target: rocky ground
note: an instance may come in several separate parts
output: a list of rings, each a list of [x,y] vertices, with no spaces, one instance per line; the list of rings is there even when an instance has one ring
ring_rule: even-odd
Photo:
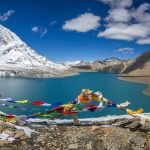
[[[4,132],[15,138],[15,141],[11,143],[7,141],[0,140],[0,150],[150,150],[150,123],[147,123],[142,126],[140,126],[138,121],[131,119],[114,119],[116,120],[96,122],[92,125],[88,125],[74,126],[73,124],[61,125],[47,125],[49,124],[34,126],[30,126],[30,128],[35,130],[38,132],[36,133],[33,132],[31,138],[25,135],[24,131],[21,129],[14,129],[6,127],[0,131]]]

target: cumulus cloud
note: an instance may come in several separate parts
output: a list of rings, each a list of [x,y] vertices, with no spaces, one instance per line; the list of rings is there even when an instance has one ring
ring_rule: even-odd
[[[13,10],[9,10],[3,14],[0,14],[0,21],[7,21],[9,17],[15,13],[15,11]]]
[[[110,9],[108,13],[108,15],[105,19],[106,23],[106,27],[104,31],[98,33],[97,37],[102,37],[111,39],[124,40],[132,40],[136,41],[137,44],[150,44],[150,11],[149,13],[150,8],[150,4],[146,3],[141,4],[140,6],[136,8],[136,9],[132,7],[132,0],[99,0],[105,4],[109,4],[110,5]]]
[[[106,17],[106,21],[117,22],[126,22],[130,21],[131,17],[131,16],[128,10],[123,8],[116,8],[118,9],[113,9],[109,11],[109,16]]]
[[[131,7],[133,2],[131,1],[133,0],[101,0],[101,2],[103,2],[105,4],[109,4],[111,8],[109,11],[108,15],[105,19],[106,21],[113,22],[127,22],[131,20],[131,13],[129,9],[130,5]]]
[[[98,36],[99,37],[103,37],[112,39],[125,40],[130,40],[128,41],[141,38],[146,38],[150,33],[150,29],[148,25],[138,24],[133,24],[129,25],[127,24],[120,23],[116,24],[109,24],[106,29],[105,31],[99,33]]]
[[[47,35],[48,29],[40,26],[34,26],[33,28],[32,26],[32,30],[31,28],[32,32],[40,34],[41,37],[43,37],[46,33]]]
[[[114,8],[118,7],[121,8],[130,7],[132,4],[133,3],[132,0],[100,0],[101,2],[105,4],[109,4],[110,6]]]
[[[150,4],[146,3],[143,4],[142,4],[135,10],[131,13],[131,14],[134,18],[136,21],[146,23],[150,23],[150,13],[149,12],[150,8]]]
[[[85,13],[83,14],[82,14],[79,16],[70,20],[65,21],[65,23],[62,28],[64,29],[62,30],[72,31],[83,32],[87,32],[92,30],[96,30],[100,25],[99,21],[102,19],[100,17],[95,15],[91,13]]]
[[[133,53],[133,50],[135,49],[128,47],[124,48],[120,48],[116,51],[118,52],[125,53]]]

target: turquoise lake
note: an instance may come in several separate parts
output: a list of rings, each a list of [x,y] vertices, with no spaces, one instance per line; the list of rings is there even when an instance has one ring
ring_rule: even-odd
[[[144,108],[144,112],[150,112],[150,97],[143,94],[142,95],[142,91],[148,86],[146,84],[142,84],[124,81],[117,79],[117,75],[104,73],[92,72],[94,73],[82,73],[79,75],[62,78],[38,79],[14,78],[0,78],[0,93],[2,96],[2,98],[7,98],[9,97],[15,100],[29,99],[31,101],[42,100],[46,102],[51,103],[59,102],[66,103],[76,98],[80,93],[83,88],[88,88],[94,91],[101,91],[105,97],[115,102],[119,103],[123,102],[127,100],[132,103],[128,106],[133,109],[137,109],[140,107]],[[43,107],[38,107],[39,110],[32,110],[32,108],[38,108],[28,104],[19,104],[20,108],[21,107],[29,108],[24,111],[12,108],[8,108],[6,107],[0,106],[0,110],[6,113],[10,113],[18,115],[25,115],[30,114],[41,111],[45,111]],[[114,108],[107,108],[102,111],[98,112],[88,112],[80,113],[79,116],[83,118],[92,117],[97,117],[109,115],[115,115],[126,114],[121,111]],[[51,107],[46,107],[47,109],[51,109]],[[10,103],[6,104],[15,105]]]

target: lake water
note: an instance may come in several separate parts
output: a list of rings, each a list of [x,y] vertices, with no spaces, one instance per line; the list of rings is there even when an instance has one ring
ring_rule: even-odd
[[[71,100],[75,99],[80,93],[82,88],[87,88],[91,89],[95,91],[101,91],[105,97],[118,103],[123,102],[127,100],[131,102],[130,108],[134,109],[138,109],[140,107],[144,108],[144,112],[150,112],[150,97],[142,94],[142,92],[147,86],[146,84],[142,84],[124,81],[117,79],[117,75],[113,74],[110,74],[94,72],[95,73],[82,73],[79,75],[62,78],[40,79],[36,79],[14,78],[0,78],[0,93],[3,98],[10,97],[15,100],[28,99],[31,101],[42,100],[46,102],[51,103],[59,102],[66,103]],[[19,106],[29,108],[25,111],[0,106],[0,110],[7,113],[12,113],[18,115],[24,115],[31,114],[36,112],[43,111],[44,107],[39,107],[38,106],[39,110],[32,110],[35,106],[25,104],[23,105],[20,104]],[[107,108],[102,111],[98,112],[88,112],[80,113],[79,116],[83,118],[92,117],[98,117],[106,115],[117,115],[124,114],[123,112],[114,108]],[[12,105],[14,104],[8,103]]]

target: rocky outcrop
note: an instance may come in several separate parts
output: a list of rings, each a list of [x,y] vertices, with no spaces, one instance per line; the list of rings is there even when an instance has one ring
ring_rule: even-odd
[[[133,75],[142,76],[147,76],[149,75],[150,77],[150,51],[144,53],[143,54],[136,58],[136,60],[126,68],[123,72],[125,74]]]
[[[36,133],[31,135],[32,137],[25,136],[25,132],[21,129],[12,129],[7,127],[0,132],[6,132],[9,136],[14,138],[14,141],[10,142],[7,140],[0,140],[0,149],[3,150],[35,150],[33,149],[42,150],[54,150],[58,149],[63,150],[72,150],[70,149],[76,150],[80,149],[91,150],[129,150],[146,150],[150,149],[150,124],[148,121],[143,125],[139,124],[139,121],[132,118],[130,119],[124,118],[119,119],[113,119],[100,121],[96,121],[92,124],[84,124],[80,126],[75,126],[71,123],[67,124],[55,125],[46,124],[44,125],[41,121],[41,124],[35,124],[29,127],[36,131]]]

